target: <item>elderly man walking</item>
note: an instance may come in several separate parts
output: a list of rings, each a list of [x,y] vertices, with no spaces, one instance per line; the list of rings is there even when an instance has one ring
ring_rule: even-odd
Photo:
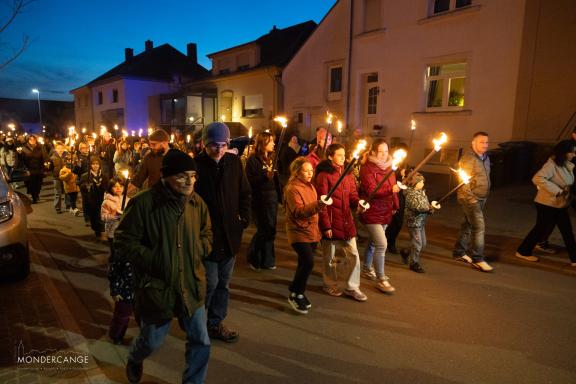
[[[492,272],[493,268],[484,260],[485,224],[483,209],[489,194],[490,186],[490,160],[487,153],[489,142],[488,134],[484,132],[478,132],[473,135],[471,147],[462,157],[459,162],[459,168],[463,170],[471,177],[471,181],[457,191],[457,201],[461,206],[464,214],[464,218],[459,236],[456,242],[453,252],[453,256],[456,260],[468,263],[482,272]]]
[[[136,318],[140,320],[140,332],[130,348],[126,370],[127,377],[131,383],[138,383],[142,376],[144,359],[160,347],[169,331],[172,318],[177,317],[181,328],[186,333],[185,366],[182,383],[204,383],[210,351],[210,341],[207,330],[204,301],[206,288],[203,261],[211,251],[212,233],[207,204],[193,191],[196,180],[196,163],[187,154],[175,149],[170,151],[162,158],[162,179],[148,189],[131,199],[115,233],[114,244],[118,257],[130,261],[134,270],[134,307]]]

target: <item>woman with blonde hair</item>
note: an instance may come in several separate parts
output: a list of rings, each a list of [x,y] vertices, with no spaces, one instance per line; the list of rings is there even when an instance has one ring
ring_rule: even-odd
[[[275,260],[274,243],[276,231],[277,207],[278,203],[277,176],[273,167],[272,155],[274,151],[274,136],[267,132],[260,132],[255,139],[255,149],[246,162],[245,172],[252,191],[252,214],[257,230],[251,241],[248,251],[248,263],[253,270],[267,269],[271,270],[276,269]]]
[[[319,219],[318,213],[325,205],[318,200],[316,189],[311,182],[314,172],[312,163],[305,157],[298,157],[290,164],[290,177],[284,190],[286,218],[286,230],[288,241],[298,256],[298,263],[294,278],[289,288],[290,294],[288,301],[291,307],[298,313],[306,314],[311,305],[304,293],[309,276],[313,269],[315,249],[322,236],[318,225]]]

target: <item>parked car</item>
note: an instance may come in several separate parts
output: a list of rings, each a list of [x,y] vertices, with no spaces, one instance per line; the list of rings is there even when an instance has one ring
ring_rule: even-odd
[[[10,182],[15,182],[22,181],[14,175],[13,179],[8,179],[6,173],[0,167],[0,275],[19,279],[23,279],[27,277],[30,271],[29,248],[27,234],[27,211],[25,203],[14,190]]]

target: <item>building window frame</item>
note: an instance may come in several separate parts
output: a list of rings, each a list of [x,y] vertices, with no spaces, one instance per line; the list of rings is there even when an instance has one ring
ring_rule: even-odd
[[[455,60],[447,62],[428,64],[426,68],[425,84],[426,82],[425,90],[426,94],[425,101],[426,111],[456,111],[463,110],[465,106],[465,99],[468,81],[468,72],[469,68],[467,60]]]
[[[98,105],[102,105],[103,103],[103,93],[102,91],[98,91],[97,96],[97,103]]]
[[[112,103],[118,103],[119,97],[118,89],[114,88],[113,90],[112,88]]]
[[[258,94],[256,95],[246,95],[242,97],[242,118],[260,118],[264,116],[263,101],[263,95]]]
[[[429,0],[428,14],[431,16],[439,15],[460,10],[470,8],[473,4],[473,0]]]
[[[331,101],[336,100],[340,100],[342,96],[343,80],[343,64],[334,64],[328,66],[327,71],[327,99]]]

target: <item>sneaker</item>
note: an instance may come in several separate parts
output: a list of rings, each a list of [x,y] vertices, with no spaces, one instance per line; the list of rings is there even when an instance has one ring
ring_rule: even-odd
[[[411,270],[418,273],[424,273],[425,271],[421,266],[419,263],[415,262],[416,263],[411,263],[409,267],[410,269]]]
[[[399,251],[395,245],[388,245],[387,251],[390,253],[395,254],[399,254]]]
[[[262,269],[267,270],[275,270],[278,268],[274,265],[272,266],[266,267],[262,267]]]
[[[308,309],[312,307],[312,305],[308,299],[305,294],[302,294],[304,302],[305,305]]]
[[[371,280],[376,280],[377,277],[374,269],[373,266],[368,266],[362,265],[361,272],[361,277]]]
[[[363,302],[367,300],[367,296],[359,290],[351,290],[347,289],[343,291],[344,294],[351,297],[355,300],[358,301]]]
[[[342,295],[342,291],[337,287],[333,287],[323,286],[323,288],[322,288],[324,292],[331,296],[338,297]]]
[[[395,289],[389,282],[387,277],[384,278],[378,281],[377,286],[376,286],[381,292],[390,294],[394,292],[396,290]]]
[[[288,300],[288,304],[289,303],[293,310],[301,314],[306,314],[308,313],[308,309],[304,300],[304,296],[301,294],[297,295],[293,293],[289,296]]]
[[[143,369],[143,364],[142,362],[138,363],[134,362],[129,359],[128,359],[126,367],[126,375],[130,383],[139,383],[142,377]]]
[[[455,257],[456,260],[462,262],[470,264],[473,264],[473,261],[471,257],[465,254],[464,255],[458,256]]]
[[[472,263],[473,267],[474,267],[483,272],[491,272],[493,271],[493,267],[488,264],[488,263],[484,261],[480,261],[478,262],[474,262]]]
[[[537,243],[535,247],[535,249],[541,252],[548,254],[555,254],[556,252],[556,250],[552,247],[550,245],[548,241],[542,241],[544,242]]]
[[[526,261],[534,262],[538,262],[539,260],[539,258],[535,256],[531,255],[525,256],[521,254],[518,251],[517,253],[516,251],[515,256]]]
[[[72,212],[74,215],[74,216],[78,217],[80,213],[80,212],[78,208],[74,208],[72,211]]]
[[[210,339],[215,339],[223,341],[227,343],[231,343],[236,342],[239,336],[238,332],[228,329],[221,323],[216,326],[209,326],[208,331]]]

